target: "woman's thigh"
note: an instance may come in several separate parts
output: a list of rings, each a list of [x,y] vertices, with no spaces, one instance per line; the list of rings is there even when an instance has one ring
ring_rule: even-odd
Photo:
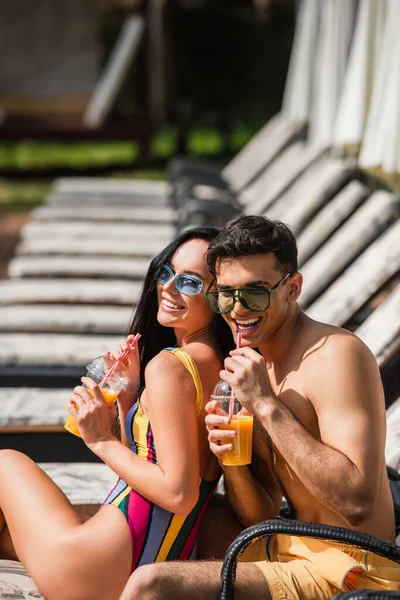
[[[115,507],[105,507],[84,524],[64,494],[42,470],[26,456],[15,451],[1,450],[0,455],[0,508],[4,516],[16,554],[28,571],[41,591],[49,600],[67,598],[117,598],[129,576],[132,550],[129,529],[122,513]]]

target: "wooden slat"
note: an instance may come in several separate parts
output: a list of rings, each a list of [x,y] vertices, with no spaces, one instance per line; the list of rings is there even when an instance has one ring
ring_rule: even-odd
[[[115,205],[129,207],[151,207],[155,209],[159,207],[163,209],[170,206],[170,201],[169,196],[155,194],[153,195],[140,193],[139,191],[135,194],[123,193],[117,194],[113,192],[108,192],[104,190],[101,192],[84,192],[51,194],[47,197],[45,202],[53,206],[74,206],[79,207],[83,204],[94,209],[100,206],[111,207]]]
[[[84,204],[77,206],[55,204],[57,205],[50,204],[42,205],[33,209],[31,213],[33,220],[42,221],[51,221],[77,219],[96,221],[105,221],[109,223],[121,221],[126,223],[133,222],[137,223],[141,222],[162,223],[176,223],[178,216],[176,211],[169,207],[136,206],[132,207],[124,206],[119,206],[117,203],[112,206],[88,206]]]
[[[307,314],[314,319],[340,326],[346,323],[365,302],[383,285],[400,270],[400,219],[394,224],[363,252],[345,272],[334,282],[322,296],[307,309]]]
[[[15,252],[18,255],[36,254],[95,255],[99,256],[144,257],[152,258],[162,250],[166,246],[168,242],[156,239],[152,240],[145,239],[135,240],[131,237],[123,239],[116,236],[108,235],[106,240],[102,239],[77,238],[73,240],[64,238],[49,237],[26,239],[22,240],[17,246]]]
[[[325,207],[323,207],[299,235],[297,238],[298,250],[298,260],[300,266],[306,262],[313,254],[328,238],[362,202],[369,195],[370,190],[359,181],[353,180],[348,183]]]
[[[282,220],[290,226],[295,234],[299,233],[303,227],[309,220],[350,178],[352,169],[342,161],[329,156],[324,155],[302,174],[278,200],[269,207],[265,214],[269,218]]]
[[[316,254],[307,261],[301,269],[304,279],[303,289],[299,304],[306,306],[324,290],[346,266],[366,247],[389,222],[396,219],[396,210],[393,195],[387,192],[381,191],[373,194],[331,237]]]
[[[130,307],[112,306],[51,304],[33,305],[0,306],[0,331],[6,332],[77,333],[113,334],[125,336],[134,310]]]
[[[386,462],[388,465],[400,472],[400,396],[389,408],[387,411],[387,434],[385,454]],[[400,535],[398,539],[400,543]]]
[[[7,433],[29,431],[64,431],[63,426],[68,414],[66,407],[67,402],[71,395],[72,389],[25,388],[0,388],[0,433],[7,432]]]
[[[126,305],[131,307],[136,304],[142,283],[123,280],[109,280],[105,281],[81,279],[41,279],[12,280],[0,281],[0,304],[43,303],[75,303],[98,304],[113,304]]]
[[[10,278],[35,277],[102,277],[103,279],[114,278],[125,278],[133,280],[137,279],[142,280],[146,274],[150,263],[150,258],[134,258],[124,257],[124,259],[112,257],[80,256],[68,256],[26,255],[28,256],[17,257],[11,260],[8,266],[8,274]]]
[[[85,194],[97,194],[100,198],[103,194],[110,195],[114,195],[114,201],[116,195],[125,195],[127,196],[139,194],[145,196],[151,196],[155,195],[166,196],[170,193],[170,187],[168,183],[164,181],[155,181],[136,179],[97,178],[83,177],[70,177],[66,178],[60,178],[55,181],[52,187],[52,191],[57,194],[67,194],[71,195],[71,201],[74,195]]]
[[[114,472],[104,464],[94,463],[43,463],[39,465],[59,487],[64,491],[71,503],[75,506],[98,506],[103,502],[110,491],[114,486],[118,479]]]
[[[0,365],[6,366],[19,365],[65,366],[80,367],[89,363],[97,356],[101,356],[104,352],[119,348],[121,336],[62,334],[46,334],[0,333]]]
[[[382,367],[395,353],[400,350],[400,285],[399,283],[389,295],[362,324],[355,332],[369,347],[377,359],[378,364]]]
[[[241,202],[245,202],[244,211],[247,214],[261,214],[268,209],[279,196],[284,193],[295,180],[320,157],[324,151],[320,148],[307,146],[300,142],[296,142],[290,146],[277,157],[244,191],[240,197]]]
[[[286,147],[298,132],[298,126],[282,115],[277,114],[255,135],[251,139],[241,151],[229,163],[222,171],[222,175],[230,184],[232,189],[237,192],[244,188],[253,179]]]
[[[48,238],[67,239],[73,239],[85,237],[87,239],[97,239],[107,246],[108,242],[108,237],[129,240],[139,243],[143,240],[148,239],[154,239],[158,242],[166,245],[172,240],[176,233],[175,227],[168,224],[101,223],[77,219],[69,221],[53,222],[31,221],[24,226],[21,231],[22,239]]]

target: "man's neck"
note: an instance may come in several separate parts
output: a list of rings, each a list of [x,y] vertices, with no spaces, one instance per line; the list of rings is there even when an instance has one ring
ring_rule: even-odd
[[[269,337],[265,344],[260,344],[259,349],[266,361],[274,364],[279,363],[289,355],[291,349],[295,343],[299,332],[305,319],[307,319],[306,315],[302,312],[300,308],[296,305],[293,310],[289,312],[286,318],[276,331]]]

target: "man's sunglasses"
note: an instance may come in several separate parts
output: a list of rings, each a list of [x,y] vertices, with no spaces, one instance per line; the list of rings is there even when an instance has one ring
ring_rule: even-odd
[[[270,305],[270,295],[283,283],[288,279],[291,273],[288,273],[271,288],[259,287],[231,288],[208,291],[204,294],[211,309],[215,312],[221,314],[225,314],[233,310],[237,299],[247,309],[254,312],[261,312],[267,310]]]
[[[158,272],[156,274],[154,278],[156,281],[164,285],[175,278],[175,287],[180,292],[187,295],[192,295],[199,294],[203,289],[203,282],[195,277],[190,275],[182,274],[176,275],[168,265],[162,265]]]

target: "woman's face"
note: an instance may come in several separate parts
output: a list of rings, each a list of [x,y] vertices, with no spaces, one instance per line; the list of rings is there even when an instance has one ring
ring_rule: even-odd
[[[212,279],[211,275],[206,266],[205,255],[209,244],[205,240],[193,239],[182,244],[173,255],[168,265],[175,275],[187,275],[202,282],[203,288],[200,293],[190,295],[179,291],[176,287],[176,277],[164,284],[157,282],[157,291],[159,308],[157,318],[161,325],[181,330],[181,333],[188,335],[209,326],[215,315],[209,307],[205,299],[204,294]]]

